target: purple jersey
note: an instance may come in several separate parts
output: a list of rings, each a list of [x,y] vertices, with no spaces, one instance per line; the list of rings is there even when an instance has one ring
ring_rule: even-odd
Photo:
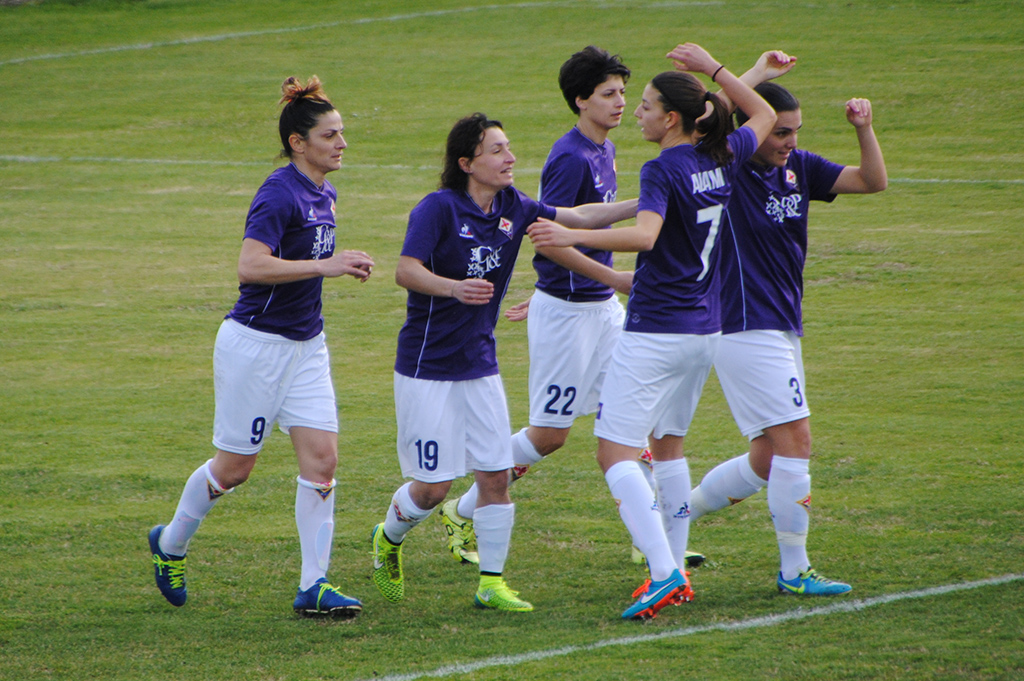
[[[607,139],[601,146],[591,140],[574,127],[554,144],[542,170],[539,201],[551,206],[573,207],[588,203],[611,203],[616,201],[617,187],[614,144]],[[536,288],[552,296],[571,302],[603,301],[613,296],[613,289],[562,267],[537,253],[532,262],[538,276]],[[579,246],[579,251],[608,267],[612,267],[612,253]]]
[[[732,228],[723,235],[722,262],[722,314],[723,334],[756,329],[793,331],[802,336],[801,304],[803,292],[803,273],[807,244],[808,203],[812,200],[832,201],[836,196],[830,192],[844,167],[809,152],[794,149],[784,168],[772,167],[764,168],[748,162],[737,176],[728,210]]]
[[[526,228],[540,217],[554,219],[556,209],[535,201],[510,186],[494,196],[491,214],[485,214],[466,192],[443,189],[426,196],[411,212],[402,254],[422,261],[428,270],[440,276],[457,280],[482,278],[494,283],[494,296],[486,306],[465,305],[451,297],[435,297],[408,291],[407,319],[399,333],[395,371],[402,375],[420,379],[449,381],[473,379],[498,374],[494,329]]]
[[[333,256],[335,245],[335,205],[337,194],[335,188],[326,180],[321,189],[293,165],[274,170],[256,193],[247,216],[244,237],[259,241],[270,247],[273,256],[286,260],[316,260]],[[227,317],[249,327],[295,340],[307,340],[319,334],[323,328],[321,292],[322,276],[278,285],[240,284],[238,301]]]
[[[756,135],[745,127],[729,135],[729,144],[735,158],[729,166],[718,166],[710,157],[688,144],[665,148],[658,157],[644,164],[640,176],[640,194],[638,211],[651,211],[661,216],[664,222],[653,249],[637,255],[635,273],[627,310],[626,331],[648,333],[709,334],[721,331],[719,261],[721,248],[716,248],[735,174],[756,149]]]

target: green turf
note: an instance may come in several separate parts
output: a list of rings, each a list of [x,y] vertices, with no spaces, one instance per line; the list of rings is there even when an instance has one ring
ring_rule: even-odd
[[[441,552],[441,530],[432,519],[412,534],[406,546],[407,600],[389,605],[371,586],[367,537],[401,480],[395,453],[391,377],[395,337],[404,317],[404,294],[392,281],[409,209],[436,184],[444,138],[454,119],[478,109],[504,121],[518,158],[517,186],[534,195],[547,148],[574,122],[556,87],[557,67],[588,42],[619,52],[633,69],[629,108],[674,43],[692,39],[739,73],[765,49],[780,48],[800,57],[796,70],[782,81],[803,101],[802,146],[844,163],[857,162],[856,139],[841,110],[848,97],[870,97],[892,183],[883,195],[843,198],[812,209],[804,350],[815,439],[811,557],[823,573],[854,583],[848,602],[1024,572],[1020,429],[1024,405],[1024,253],[1017,233],[1024,220],[1024,145],[1019,134],[1024,28],[1018,2],[528,2],[505,5],[467,0],[309,3],[225,0],[49,1],[0,7],[0,510],[0,679],[370,679],[572,646],[566,655],[454,673],[454,678],[1013,679],[1024,675],[1024,584],[1020,581],[743,629],[707,631],[620,646],[586,647],[619,638],[756,619],[830,603],[797,601],[773,593],[777,554],[764,494],[694,525],[691,539],[710,561],[693,574],[698,599],[643,626],[618,620],[643,572],[629,561],[629,542],[594,460],[590,418],[580,421],[564,449],[516,485],[517,524],[506,576],[538,610],[524,617],[474,610],[475,575]],[[367,607],[351,624],[298,621],[290,612],[300,564],[293,515],[295,464],[286,437],[273,434],[250,481],[216,508],[191,544],[188,606],[174,610],[155,591],[144,538],[150,526],[169,519],[187,475],[211,454],[212,348],[217,327],[236,295],[235,267],[245,213],[256,187],[277,164],[277,89],[285,76],[320,75],[346,122],[346,166],[330,178],[339,189],[339,246],[371,252],[378,266],[369,283],[334,280],[325,285],[325,310],[343,430],[332,578]],[[694,478],[744,448],[715,381],[710,381],[687,442]],[[514,428],[526,424],[526,328],[501,321],[496,332]],[[635,196],[640,165],[655,153],[629,120],[616,132],[621,197]],[[533,283],[527,243],[507,302],[525,299]]]

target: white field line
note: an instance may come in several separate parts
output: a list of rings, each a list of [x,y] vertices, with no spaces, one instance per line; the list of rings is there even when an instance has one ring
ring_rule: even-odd
[[[531,662],[591,651],[613,646],[627,646],[717,631],[738,631],[775,625],[820,616],[858,611],[903,600],[918,599],[1023,580],[1024,574],[1011,574],[977,581],[928,588],[857,600],[847,600],[837,601],[825,606],[806,609],[802,607],[783,613],[733,622],[711,624],[610,639],[585,645],[577,645],[506,656],[497,656],[473,662],[448,665],[429,671],[374,677],[372,681],[413,681],[424,678],[435,678],[458,674],[468,674],[482,669],[498,667],[512,667]]]
[[[51,156],[0,155],[0,163],[81,163],[104,164],[134,164],[200,166],[247,166],[272,168],[276,166],[276,161],[225,161],[191,159],[182,160],[174,159],[141,159],[110,157],[91,157],[73,156],[69,157]],[[906,184],[966,184],[970,185],[999,184],[1024,185],[1024,179],[976,179],[954,178],[897,178],[888,178],[891,183]],[[343,168],[354,170],[385,170],[431,172],[439,172],[439,168],[434,166],[419,166],[394,164],[344,163]],[[516,168],[517,173],[532,175],[540,173],[541,168]],[[638,175],[637,171],[618,171],[620,176]]]
[[[344,26],[356,26],[365,24],[402,21],[494,10],[527,9],[562,6],[567,7],[578,6],[578,0],[556,0],[548,1],[496,4],[392,15],[388,16],[360,18],[295,27],[288,27],[237,32],[167,41],[116,46],[69,52],[34,55],[0,61],[1,66],[37,61],[61,59],[119,52],[146,50],[164,47],[182,46],[271,35],[319,30]],[[644,3],[646,7],[655,8],[693,6],[719,6],[725,3],[720,1],[701,2],[664,1]],[[600,8],[626,5],[636,9],[637,3],[624,0],[599,0],[590,4]]]

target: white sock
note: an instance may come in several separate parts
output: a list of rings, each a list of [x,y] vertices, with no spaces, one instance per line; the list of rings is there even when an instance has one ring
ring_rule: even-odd
[[[189,542],[198,529],[201,523],[220,497],[233,490],[223,488],[214,478],[208,467],[213,460],[209,460],[193,472],[186,483],[179,501],[174,518],[163,530],[158,543],[161,551],[170,556],[182,556],[186,555]]]
[[[518,466],[532,465],[543,459],[527,436],[527,427],[511,436],[511,441],[514,464]],[[458,514],[465,518],[472,518],[478,502],[478,488],[475,482],[460,498],[457,508]]]
[[[473,517],[479,557],[479,569],[481,573],[501,574],[507,559],[515,515],[515,504],[492,504],[475,509]]]
[[[771,472],[767,487],[768,503],[775,527],[780,553],[780,570],[784,579],[792,579],[810,566],[806,551],[806,542],[809,524],[810,488],[809,460],[783,457],[777,455],[772,458]]]
[[[393,496],[391,503],[387,512],[384,524],[384,531],[387,537],[395,544],[401,543],[411,530],[431,514],[431,510],[420,509],[413,501],[409,492],[412,482],[408,482],[398,489]]]
[[[705,514],[717,511],[746,499],[766,486],[769,482],[759,477],[753,470],[749,461],[749,452],[720,464],[707,473],[697,487],[692,491],[691,504],[691,522]]]
[[[687,460],[683,458],[669,461],[653,461],[652,466],[655,480],[658,506],[668,542],[676,565],[682,572],[686,566],[685,557],[689,533],[691,481]]]
[[[335,479],[327,483],[311,482],[298,476],[295,503],[295,516],[300,542],[302,565],[299,589],[304,591],[312,586],[318,579],[325,578],[329,565],[333,539],[335,496],[334,491],[336,484]]]
[[[641,464],[637,460],[617,462],[605,472],[606,481],[613,497],[617,503],[620,516],[631,535],[634,546],[645,554],[653,581],[661,581],[668,578],[676,567],[659,512],[654,507],[651,490],[640,468]]]

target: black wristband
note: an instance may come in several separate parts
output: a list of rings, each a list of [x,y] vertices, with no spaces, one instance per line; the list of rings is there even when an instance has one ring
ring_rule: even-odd
[[[720,65],[718,68],[711,77],[712,82],[716,82],[715,79],[717,75],[724,67],[724,65]]]

